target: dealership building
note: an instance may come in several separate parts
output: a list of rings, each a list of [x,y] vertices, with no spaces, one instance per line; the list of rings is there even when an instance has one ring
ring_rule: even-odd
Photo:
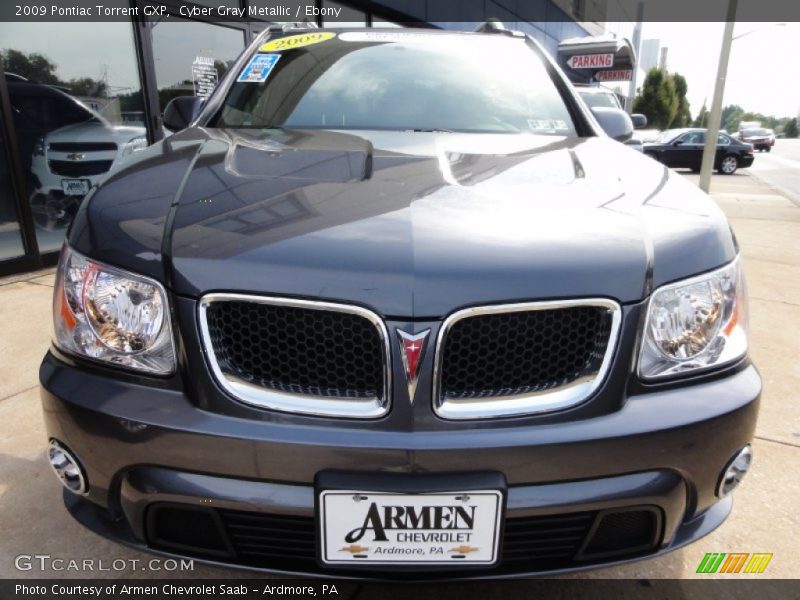
[[[246,45],[271,24],[269,14],[277,15],[274,22],[291,21],[272,11],[279,5],[295,13],[308,7],[318,25],[330,27],[357,26],[380,27],[416,26],[466,30],[489,18],[498,18],[508,27],[529,33],[555,58],[563,41],[604,33],[604,0],[398,0],[334,2],[326,0],[287,1],[259,0],[167,0],[157,3],[146,0],[118,0],[101,3],[108,7],[120,7],[113,20],[100,22],[75,18],[59,22],[36,19],[0,22],[0,62],[5,76],[0,79],[0,276],[54,264],[68,226],[87,191],[128,156],[166,135],[161,123],[162,110],[169,100],[180,95],[207,95]],[[231,14],[262,14],[265,19],[242,18],[218,19],[219,6],[229,8]]]

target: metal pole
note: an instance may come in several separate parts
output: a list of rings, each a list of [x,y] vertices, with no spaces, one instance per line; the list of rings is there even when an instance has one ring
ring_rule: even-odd
[[[712,102],[702,160],[699,187],[708,194],[710,187],[711,173],[713,169],[717,143],[717,137],[719,133],[723,98],[731,47],[733,39],[733,32],[738,0],[729,0],[725,26],[723,35],[722,46]]]
[[[635,61],[632,67],[632,74],[625,108],[629,114],[632,112],[636,89],[637,75],[640,50],[641,32],[644,9],[644,3],[640,1],[637,6],[637,11],[636,22],[634,27],[632,43],[633,49],[635,56]]]

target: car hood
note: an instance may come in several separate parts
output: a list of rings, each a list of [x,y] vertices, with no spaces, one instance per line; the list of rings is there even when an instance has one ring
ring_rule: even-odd
[[[234,291],[325,299],[366,305],[387,316],[411,318],[439,317],[462,306],[509,301],[573,297],[609,297],[624,303],[644,299],[653,286],[717,267],[735,256],[732,236],[722,213],[707,196],[654,161],[608,138],[570,139],[544,136],[437,133],[190,129],[144,151],[100,187],[78,216],[69,240],[78,250],[104,261],[157,277],[178,294],[194,297],[213,291]]]
[[[46,136],[47,143],[62,142],[87,142],[112,141],[122,144],[138,137],[147,136],[145,127],[125,126],[112,126],[99,121],[86,121],[65,126],[50,132]]]

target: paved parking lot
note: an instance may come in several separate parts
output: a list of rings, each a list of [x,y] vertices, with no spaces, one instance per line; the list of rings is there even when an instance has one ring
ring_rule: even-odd
[[[743,171],[731,177],[713,176],[712,194],[730,217],[742,249],[750,286],[752,355],[763,375],[765,388],[755,444],[755,467],[735,496],[734,513],[722,527],[700,542],[664,557],[570,577],[686,578],[694,576],[695,569],[706,552],[774,552],[765,577],[800,578],[800,568],[796,560],[800,485],[796,476],[800,452],[800,416],[797,409],[797,391],[800,387],[800,338],[796,333],[800,327],[800,199],[788,197]],[[101,559],[134,558],[146,561],[147,556],[100,539],[73,522],[61,504],[61,488],[45,463],[45,437],[38,396],[37,373],[39,362],[49,343],[52,270],[0,281],[0,428],[0,577],[80,577],[88,574],[33,570],[21,572],[14,568],[14,557],[20,554],[48,554],[54,557]],[[237,577],[238,571],[196,566],[192,577]],[[122,572],[98,572],[90,575],[102,577],[159,577],[165,573],[133,570]]]

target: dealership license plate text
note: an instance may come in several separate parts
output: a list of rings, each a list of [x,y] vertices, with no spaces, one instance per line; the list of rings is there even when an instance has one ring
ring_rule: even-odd
[[[331,564],[360,562],[364,563],[475,564],[492,564],[497,560],[498,544],[502,505],[502,494],[496,490],[429,494],[405,494],[338,490],[322,492],[320,496],[322,561]]]

